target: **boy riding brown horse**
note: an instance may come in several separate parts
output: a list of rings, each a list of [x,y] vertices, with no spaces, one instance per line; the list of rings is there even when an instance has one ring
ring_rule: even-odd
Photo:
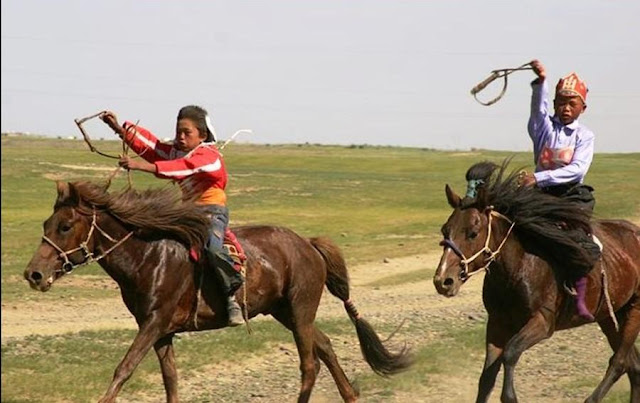
[[[573,73],[559,80],[555,89],[555,96],[552,109],[548,103],[549,92],[546,77],[546,70],[540,61],[532,60],[531,65],[537,77],[531,84],[532,89],[531,108],[528,126],[528,131],[534,146],[535,173],[524,174],[521,178],[521,183],[530,186],[536,186],[546,193],[573,201],[588,211],[593,211],[595,200],[592,194],[593,188],[583,183],[592,161],[594,152],[594,133],[577,120],[587,108],[586,101],[588,89],[585,82],[580,79],[577,74]],[[571,230],[567,232],[587,253],[583,264],[579,263],[572,265],[566,272],[568,282],[575,285],[576,308],[581,316],[593,322],[594,318],[585,305],[585,298],[587,282],[586,275],[600,257],[600,247],[594,240],[589,229],[583,230]]]
[[[534,187],[520,186],[518,172],[505,173],[507,161],[500,168],[488,161],[470,167],[466,176],[469,183],[467,194],[461,198],[447,184],[446,195],[453,212],[442,227],[444,251],[433,279],[437,292],[452,298],[469,278],[484,271],[483,300],[488,316],[486,335],[486,357],[478,388],[477,402],[487,402],[500,369],[504,366],[504,378],[501,397],[502,402],[517,402],[514,381],[515,368],[522,353],[559,330],[566,329],[589,323],[589,319],[577,313],[575,302],[564,289],[565,271],[571,272],[573,267],[588,267],[593,257],[570,235],[571,231],[592,232],[603,244],[602,256],[586,276],[585,308],[592,312],[614,352],[604,377],[586,402],[600,402],[611,387],[623,374],[627,373],[631,386],[631,401],[640,402],[640,355],[635,345],[640,328],[640,227],[624,220],[590,220],[590,212],[569,200],[547,194]]]

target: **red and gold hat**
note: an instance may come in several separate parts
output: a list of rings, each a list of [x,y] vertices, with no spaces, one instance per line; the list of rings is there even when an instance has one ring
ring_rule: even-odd
[[[588,90],[585,82],[581,80],[575,72],[573,72],[565,77],[560,79],[556,87],[556,95],[569,96],[579,96],[585,103]]]

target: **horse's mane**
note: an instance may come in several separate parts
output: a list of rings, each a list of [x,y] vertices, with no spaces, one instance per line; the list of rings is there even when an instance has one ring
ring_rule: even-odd
[[[79,198],[95,208],[105,210],[127,226],[136,228],[139,236],[151,238],[169,238],[176,239],[186,245],[199,248],[206,244],[209,231],[210,219],[206,211],[192,201],[184,201],[179,192],[174,188],[160,188],[148,189],[141,191],[131,188],[112,193],[107,192],[107,186],[85,181],[71,184],[78,193]]]
[[[584,231],[591,233],[590,221],[591,212],[582,208],[574,202],[542,192],[539,188],[520,186],[518,180],[520,168],[507,173],[510,157],[500,165],[485,161],[475,164],[468,169],[466,176],[467,180],[475,179],[484,181],[478,191],[478,195],[475,199],[463,198],[463,208],[473,206],[483,208],[489,206],[515,222],[514,231],[528,252],[536,254],[554,265],[567,265],[585,267],[590,267],[592,262],[584,248],[568,235],[568,231]]]

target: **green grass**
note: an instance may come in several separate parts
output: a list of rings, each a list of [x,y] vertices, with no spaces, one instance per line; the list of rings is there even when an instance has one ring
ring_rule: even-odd
[[[35,336],[4,344],[2,348],[2,401],[14,401],[37,402],[49,400],[56,401],[96,401],[106,390],[113,375],[113,371],[128,349],[136,332],[126,330],[114,331],[84,332],[59,336]],[[274,343],[292,342],[291,334],[277,322],[253,322],[254,335],[247,337],[244,328],[229,329],[222,331],[196,333],[177,336],[174,340],[178,366],[181,374],[186,377],[193,371],[232,358],[241,360],[253,355],[270,351]],[[151,376],[159,374],[159,365],[154,353],[150,351],[124,388],[129,396],[148,389],[162,390],[161,380]],[[26,381],[32,374],[38,374],[37,384],[48,386],[42,388],[34,387],[34,383]]]
[[[96,401],[106,390],[112,378],[113,371],[128,349],[136,332],[129,330],[86,331],[58,336],[33,336],[17,341],[6,342],[2,347],[2,401],[40,402],[45,401]],[[292,334],[276,321],[254,321],[251,325],[253,332],[249,337],[244,327],[214,331],[179,334],[174,339],[177,366],[184,380],[194,373],[228,360],[240,361],[272,352],[277,344],[289,343],[295,351]],[[149,390],[163,392],[159,366],[155,353],[149,352],[126,385],[122,395],[131,397]],[[346,320],[318,321],[318,327],[334,336],[349,332],[355,340],[355,332],[350,322]],[[48,386],[42,388],[34,387],[34,383],[27,380],[34,374],[38,375],[37,384]]]

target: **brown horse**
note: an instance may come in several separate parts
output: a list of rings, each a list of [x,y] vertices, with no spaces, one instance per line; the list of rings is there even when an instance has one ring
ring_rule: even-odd
[[[76,267],[95,261],[119,284],[124,303],[137,321],[139,330],[130,348],[116,369],[113,379],[101,402],[112,402],[145,355],[153,346],[159,360],[168,402],[177,402],[177,375],[172,342],[175,333],[222,328],[227,324],[226,306],[212,271],[190,258],[190,248],[201,248],[207,236],[209,217],[197,205],[180,200],[173,189],[168,188],[139,192],[132,190],[109,193],[101,186],[87,182],[58,183],[58,194],[53,213],[44,223],[43,240],[23,274],[33,289],[47,292],[55,281]],[[412,361],[406,348],[394,354],[386,348],[369,324],[359,315],[350,300],[347,268],[339,248],[327,238],[303,238],[287,228],[268,226],[246,226],[234,230],[246,253],[247,282],[245,311],[250,318],[260,314],[269,314],[293,332],[300,359],[301,383],[298,402],[308,402],[322,360],[329,370],[344,401],[353,402],[358,396],[339,364],[328,337],[313,324],[325,283],[331,293],[343,301],[349,317],[355,325],[364,358],[375,372],[384,376],[406,369]],[[237,295],[239,301],[244,301],[244,290],[242,286]]]
[[[564,289],[560,268],[579,263],[584,257],[582,248],[567,237],[568,229],[591,229],[603,245],[602,257],[588,275],[587,306],[607,338],[614,352],[604,378],[586,401],[599,402],[622,375],[627,372],[631,386],[631,402],[640,402],[640,356],[634,344],[640,328],[640,228],[625,220],[596,220],[590,224],[590,214],[569,201],[542,193],[536,188],[518,186],[517,173],[506,174],[507,161],[500,167],[486,161],[472,166],[466,174],[470,185],[468,194],[462,199],[446,185],[447,202],[455,209],[442,228],[444,251],[434,277],[434,285],[439,293],[448,297],[454,296],[471,275],[486,270],[483,288],[483,301],[488,314],[485,363],[479,382],[477,402],[487,402],[500,369],[504,365],[504,377],[501,400],[507,402],[517,402],[514,386],[514,369],[522,353],[542,340],[551,337],[554,331],[576,327],[586,323],[577,315],[573,299]],[[474,186],[481,183],[476,196]]]

